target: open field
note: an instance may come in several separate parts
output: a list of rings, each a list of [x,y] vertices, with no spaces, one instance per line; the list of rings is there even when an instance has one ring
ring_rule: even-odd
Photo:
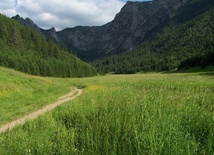
[[[0,135],[0,154],[99,154],[114,155],[119,154],[125,155],[148,154],[213,154],[214,150],[214,79],[213,73],[182,73],[164,74],[158,73],[127,75],[110,75],[99,77],[75,79],[32,78],[23,79],[24,73],[20,79],[18,74],[14,78],[23,90],[28,93],[26,82],[30,80],[35,80],[42,84],[40,89],[48,94],[43,96],[40,94],[39,100],[44,100],[44,98],[49,96],[56,99],[54,85],[52,90],[48,92],[48,87],[51,87],[47,83],[56,84],[58,89],[56,94],[61,94],[69,91],[69,86],[75,86],[84,88],[84,93],[79,97],[73,101],[63,105],[33,121],[31,121],[10,131]],[[11,111],[5,107],[5,112],[14,116],[15,110]],[[21,89],[12,96],[15,98],[20,98]],[[7,101],[4,105],[11,104],[16,99]],[[46,83],[47,88],[42,89]],[[4,68],[0,71],[4,74]],[[8,83],[5,83],[5,87],[8,87]],[[4,122],[10,120],[8,119],[1,121]],[[21,84],[21,80],[26,80]],[[35,98],[32,93],[31,97]],[[28,101],[28,97],[24,101]]]

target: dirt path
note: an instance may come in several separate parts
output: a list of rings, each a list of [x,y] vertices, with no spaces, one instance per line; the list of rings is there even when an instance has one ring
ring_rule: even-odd
[[[8,123],[1,126],[0,127],[0,133],[2,133],[6,132],[6,131],[11,129],[18,125],[24,124],[27,120],[31,120],[36,118],[41,115],[47,112],[48,111],[49,111],[66,102],[75,98],[81,95],[83,91],[82,89],[77,89],[77,88],[73,90],[70,93],[59,98],[59,100],[54,103],[48,105],[28,115],[22,117],[18,119]]]

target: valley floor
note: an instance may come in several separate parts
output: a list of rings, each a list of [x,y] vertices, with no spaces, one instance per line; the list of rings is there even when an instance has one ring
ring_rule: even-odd
[[[8,132],[0,134],[0,153],[4,154],[103,154],[109,155],[110,154],[173,154],[213,154],[214,150],[214,80],[213,71],[202,73],[157,73],[126,75],[109,75],[97,77],[87,78],[60,79],[35,77],[26,79],[24,83],[29,80],[40,80],[57,84],[63,91],[57,94],[68,91],[69,87],[84,88],[84,93],[79,97],[72,101],[72,104],[64,104],[34,120],[28,121],[24,124],[17,127]],[[7,74],[6,77],[16,75],[16,77],[11,80],[20,83],[19,76],[27,76],[20,73],[15,73],[2,68],[0,72]],[[5,89],[15,85],[8,82],[6,83],[0,83],[1,87],[4,86],[4,91],[12,91]],[[0,95],[1,105],[0,106],[4,107],[13,101],[2,102],[4,98]],[[5,113],[15,113],[15,110],[4,108]],[[5,122],[3,117],[1,115],[1,122]],[[16,92],[14,97],[20,94]],[[36,86],[33,84],[32,90]],[[4,94],[1,89],[0,94]],[[49,94],[51,97],[55,94]]]

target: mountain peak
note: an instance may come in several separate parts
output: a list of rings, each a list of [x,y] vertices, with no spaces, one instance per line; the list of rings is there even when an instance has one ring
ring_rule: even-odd
[[[13,17],[18,19],[19,18],[21,18],[19,14],[18,14],[15,16]]]
[[[55,33],[56,33],[56,31],[55,27],[53,27],[49,30],[51,31]]]
[[[22,25],[24,20],[18,13],[17,15],[12,17],[12,19],[13,19],[21,23]]]

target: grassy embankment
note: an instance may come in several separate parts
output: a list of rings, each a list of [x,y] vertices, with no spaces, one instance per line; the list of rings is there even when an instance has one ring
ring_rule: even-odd
[[[151,73],[153,74],[119,75],[111,75],[99,77],[76,79],[71,79],[68,85],[73,85],[86,87],[83,95],[73,101],[72,104],[65,104],[33,121],[28,122],[24,125],[16,128],[9,132],[0,135],[0,154],[92,154],[124,154],[132,155],[141,154],[213,154],[214,150],[214,77],[209,75],[203,75],[196,73],[191,73],[181,74],[183,73],[169,74]]]
[[[47,78],[37,77],[17,72],[13,70],[0,67],[0,125],[7,122],[24,115],[30,112],[40,108],[45,105],[57,100],[61,96],[70,91],[71,87],[66,80],[60,80],[56,78]]]

